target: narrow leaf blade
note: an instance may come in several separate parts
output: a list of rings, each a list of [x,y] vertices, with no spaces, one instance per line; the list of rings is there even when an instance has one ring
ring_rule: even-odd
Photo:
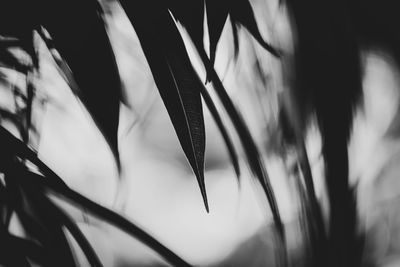
[[[207,212],[208,210],[208,204],[205,187],[204,176],[205,129],[200,92],[200,87],[203,86],[191,64],[182,39],[174,22],[167,9],[142,4],[138,5],[135,1],[121,1],[122,4],[137,33],[154,78],[156,84],[171,120],[183,150],[196,176]]]
[[[76,0],[56,2],[48,0],[45,5],[43,17],[43,22],[44,26],[51,36],[57,49],[72,71],[73,77],[79,88],[79,96],[106,139],[119,165],[117,134],[119,119],[119,107],[121,91],[121,84],[118,70],[116,62],[103,20],[101,7],[97,2],[92,0],[86,1],[80,1]]]

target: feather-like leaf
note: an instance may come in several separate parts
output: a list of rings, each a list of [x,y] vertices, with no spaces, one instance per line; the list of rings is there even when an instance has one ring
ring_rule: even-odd
[[[117,134],[119,119],[119,108],[121,87],[121,83],[118,70],[115,59],[102,16],[102,11],[98,2],[94,0],[84,1],[77,0],[56,2],[49,0],[44,0],[44,4],[42,14],[42,23],[44,27],[50,34],[54,42],[55,47],[69,66],[75,81],[79,88],[79,96],[99,128],[105,137],[119,165]]]
[[[131,1],[121,1],[122,5],[126,12],[134,27],[151,70],[156,84],[167,110],[183,150],[197,178],[206,209],[208,212],[208,204],[205,187],[204,172],[205,130],[200,91],[202,84],[192,66],[186,51],[183,41],[175,24],[167,9],[160,7],[156,7],[150,3],[145,4],[141,2]]]

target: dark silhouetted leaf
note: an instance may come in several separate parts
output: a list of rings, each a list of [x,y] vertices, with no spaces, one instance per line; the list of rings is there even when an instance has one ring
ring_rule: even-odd
[[[210,60],[213,66],[214,65],[217,45],[221,36],[222,32],[228,16],[229,10],[229,0],[206,0],[207,19],[209,35],[209,44]]]
[[[183,41],[175,24],[167,9],[160,7],[155,7],[149,3],[145,4],[134,1],[121,1],[123,6],[136,31],[156,84],[166,107],[183,150],[197,178],[200,188],[206,209],[208,212],[208,205],[205,187],[204,172],[205,130],[200,91],[202,84],[192,66],[186,51]]]
[[[340,1],[317,1],[311,0],[300,3],[296,1],[287,1],[292,11],[293,21],[296,26],[297,45],[296,50],[296,85],[293,95],[298,106],[302,108],[301,113],[301,119],[305,121],[314,114],[307,114],[310,110],[315,112],[322,140],[322,152],[324,159],[325,181],[330,211],[328,235],[327,257],[322,257],[320,262],[315,266],[359,266],[354,262],[359,260],[353,249],[357,246],[355,205],[349,182],[349,174],[348,143],[352,128],[353,112],[362,92],[362,83],[361,66],[358,43],[358,37],[353,34],[354,26],[350,21],[347,5]]]
[[[0,127],[0,147],[5,148],[0,151],[0,168],[3,172],[9,166],[10,158],[17,156],[24,159],[28,160],[37,166],[44,176],[36,175],[30,176],[31,182],[34,184],[50,190],[69,202],[87,211],[100,219],[113,225],[144,243],[161,255],[167,261],[174,266],[192,266],[183,260],[173,252],[163,245],[150,235],[137,226],[120,215],[90,200],[78,193],[72,190],[48,167],[39,159],[37,158],[36,154],[23,143],[2,127]]]
[[[2,47],[0,44],[0,66],[2,67],[6,67],[12,69],[14,69],[22,73],[26,73],[28,70],[29,68],[30,67],[25,64],[21,63],[11,52],[6,49],[8,48]],[[0,43],[1,45],[1,40]]]
[[[42,264],[46,262],[45,258],[48,256],[45,254],[45,250],[39,245],[32,241],[21,238],[16,236],[10,235],[9,236],[9,243],[7,242],[13,249],[21,251],[19,252],[24,255],[31,260],[39,264]]]
[[[213,66],[214,64],[217,45],[222,33],[224,26],[229,14],[232,27],[232,32],[234,39],[234,44],[235,58],[237,58],[239,48],[238,33],[237,25],[243,25],[262,46],[268,51],[275,56],[279,56],[280,54],[277,50],[265,41],[262,37],[256,22],[253,10],[248,0],[206,0],[207,19],[209,32],[210,52],[210,60]],[[206,81],[210,81],[209,74]],[[206,70],[210,73],[211,70]]]
[[[203,87],[201,87],[201,94],[219,130],[222,136],[226,146],[233,166],[237,177],[239,180],[240,176],[240,170],[237,153],[230,137],[226,128],[216,107],[212,99],[207,90]]]
[[[262,186],[270,205],[275,223],[282,242],[285,242],[284,226],[281,219],[274,194],[270,183],[269,178],[262,159],[257,147],[245,122],[241,115],[234,105],[231,99],[227,93],[222,82],[216,72],[210,61],[207,57],[205,51],[199,51],[199,54],[203,62],[205,68],[212,70],[211,80],[214,88],[237,132],[246,156],[247,160],[252,171],[259,181]]]
[[[60,187],[56,184],[47,181],[44,177],[40,179],[39,176],[31,178],[34,182],[57,193],[61,197],[94,215],[107,222],[116,226],[122,230],[143,242],[158,253],[174,266],[191,266],[170,250],[140,228],[120,215],[90,200],[78,193],[68,188]]]
[[[79,88],[79,96],[109,144],[119,166],[117,134],[119,119],[119,109],[121,84],[118,70],[112,49],[105,27],[102,15],[102,11],[98,2],[94,0],[84,1],[77,0],[56,2],[49,0],[44,0],[44,5],[42,13],[42,22],[44,27],[50,34],[56,48],[68,65]]]
[[[27,247],[19,242],[20,240],[16,236],[10,235],[3,225],[0,224],[0,266],[13,266],[30,267],[27,254],[33,255],[34,251],[27,251]]]
[[[89,243],[86,238],[78,227],[68,215],[60,208],[54,204],[52,202],[45,194],[40,186],[38,186],[34,183],[32,183],[33,177],[38,176],[37,174],[29,172],[25,172],[20,174],[25,176],[23,180],[24,190],[28,192],[27,195],[30,201],[33,197],[33,199],[37,199],[42,207],[46,209],[46,213],[52,218],[54,218],[56,223],[61,227],[65,227],[70,232],[72,236],[75,240],[86,256],[91,266],[101,267],[102,265],[97,255],[92,247]]]
[[[238,30],[237,26],[233,20],[232,18],[230,19],[232,31],[233,36],[234,48],[234,56],[235,60],[237,60],[239,51],[239,41]]]
[[[72,249],[60,223],[56,215],[48,206],[48,202],[44,194],[39,190],[34,187],[29,187],[21,186],[22,195],[25,200],[21,203],[23,211],[40,225],[46,234],[43,239],[43,236],[39,237],[44,244],[52,258],[54,263],[59,262],[59,266],[77,266],[74,258]],[[27,179],[31,177],[18,177],[16,175],[13,179]],[[23,172],[18,171],[20,176]]]
[[[204,46],[203,42],[204,30],[203,26],[204,22],[204,0],[167,0],[168,6],[176,20],[180,22],[184,26],[188,32],[196,47],[202,47]]]
[[[248,0],[233,0],[229,2],[231,3],[230,15],[233,22],[238,23],[244,26],[249,32],[260,44],[262,46],[269,52],[276,57],[280,56],[280,53],[273,47],[265,41],[261,34],[259,30],[251,4]]]
[[[99,267],[103,266],[101,262],[93,248],[88,241],[84,235],[73,220],[63,211],[51,202],[51,200],[49,200],[49,205],[53,206],[50,208],[54,209],[54,213],[59,216],[57,217],[60,221],[68,230],[74,238],[84,253],[88,261],[91,265],[91,266],[95,266]]]

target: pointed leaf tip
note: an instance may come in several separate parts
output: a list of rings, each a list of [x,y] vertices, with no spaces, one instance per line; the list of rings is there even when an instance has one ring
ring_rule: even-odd
[[[155,6],[148,3],[142,3],[138,4],[137,1],[121,1],[122,5],[126,12],[137,34],[159,92],[166,108],[181,146],[197,179],[207,210],[208,206],[205,192],[204,177],[205,130],[201,98],[200,92],[203,85],[192,65],[186,50],[183,40],[169,11],[162,6]]]
[[[201,193],[205,208],[207,213],[209,213],[209,208],[208,199],[205,186],[204,179],[203,177],[202,181],[204,182],[200,183],[199,181],[199,185]]]

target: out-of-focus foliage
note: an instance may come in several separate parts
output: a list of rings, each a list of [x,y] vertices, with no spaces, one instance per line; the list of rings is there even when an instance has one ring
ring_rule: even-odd
[[[64,211],[53,203],[46,192],[48,188],[61,197],[90,211],[95,215],[120,227],[143,241],[173,264],[182,266],[187,264],[172,252],[137,227],[120,216],[78,195],[61,182],[60,178],[38,159],[33,151],[27,147],[32,144],[32,131],[38,126],[31,123],[33,101],[37,92],[34,78],[41,73],[39,43],[44,43],[51,54],[55,63],[73,91],[82,102],[107,141],[120,169],[120,159],[118,149],[118,122],[122,88],[117,65],[107,31],[103,8],[97,0],[59,2],[40,0],[36,1],[7,1],[1,4],[0,35],[0,60],[3,67],[26,77],[26,83],[20,86],[12,84],[2,72],[2,82],[12,87],[17,108],[15,112],[4,109],[1,117],[11,121],[10,131],[22,138],[22,143],[2,127],[2,142],[7,149],[3,150],[2,161],[4,180],[2,187],[3,199],[2,248],[10,242],[27,248],[17,257],[8,256],[0,260],[7,265],[29,265],[31,261],[50,267],[59,261],[66,266],[74,266],[76,263],[64,231],[68,230],[85,254],[90,264],[96,266],[101,265],[94,251],[79,229]],[[250,3],[246,0],[239,0],[214,7],[208,2],[207,7],[210,24],[217,20],[219,32],[210,31],[212,52],[209,60],[202,43],[203,35],[204,1],[193,1],[197,6],[181,1],[148,1],[140,4],[133,1],[120,1],[133,25],[162,98],[183,150],[197,178],[207,211],[208,210],[204,174],[205,134],[201,95],[202,95],[222,134],[236,172],[239,176],[239,166],[235,149],[213,100],[193,67],[174,18],[187,29],[208,72],[207,77],[213,84],[238,133],[250,165],[262,185],[270,203],[281,241],[285,242],[283,227],[269,179],[256,146],[244,121],[232,102],[213,67],[216,48],[226,17],[230,16],[237,34],[236,24],[244,25],[260,44],[273,54],[278,54],[262,37],[258,29]],[[16,213],[25,232],[34,242],[16,238],[8,231],[10,219]],[[11,49],[19,49],[29,61],[24,63],[18,55],[12,54]],[[34,138],[40,138],[38,131]],[[10,246],[11,252],[16,249]],[[47,258],[45,254],[53,255]]]

